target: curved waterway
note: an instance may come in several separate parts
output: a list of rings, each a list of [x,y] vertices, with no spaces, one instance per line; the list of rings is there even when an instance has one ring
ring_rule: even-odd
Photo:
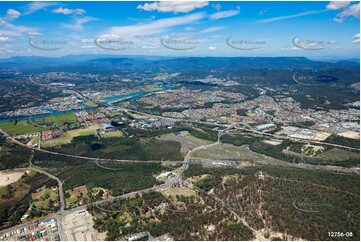
[[[153,92],[138,91],[140,92],[136,92],[125,94],[109,97],[103,99],[101,99],[107,103],[112,103],[126,101],[126,100],[131,102],[136,100],[144,96],[152,93]],[[39,114],[31,116],[33,120],[34,119],[37,119],[45,117],[50,116],[75,112],[83,110],[88,110],[96,108],[97,107],[92,107],[87,105],[84,103],[81,104],[85,107],[83,108],[74,110],[60,111],[45,109],[43,109],[47,111],[50,113]],[[25,120],[29,119],[30,116],[24,116],[20,117],[16,117],[10,118],[4,117],[0,117],[0,122],[7,122]],[[163,89],[163,91],[168,89],[172,87],[172,83],[162,83],[157,86]]]

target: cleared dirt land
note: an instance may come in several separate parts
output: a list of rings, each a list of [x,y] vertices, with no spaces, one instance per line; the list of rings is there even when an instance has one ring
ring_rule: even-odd
[[[21,200],[22,198],[28,194],[30,189],[30,185],[26,183],[22,177],[25,173],[25,172],[30,176],[34,176],[36,173],[28,171],[12,171],[0,172],[0,178],[1,182],[0,189],[0,207],[1,207],[8,204],[13,204]]]
[[[259,154],[254,152],[249,149],[248,145],[239,146],[235,146],[230,144],[214,144],[216,145],[205,147],[206,148],[201,148],[193,152],[192,153],[192,157],[204,159],[215,160],[245,160],[255,162],[260,162],[262,163],[266,161],[275,163],[276,162],[280,162],[279,160]]]
[[[319,166],[304,164],[295,164],[280,160],[261,154],[254,152],[250,150],[248,145],[239,146],[235,146],[230,144],[214,144],[203,148],[199,148],[191,152],[191,158],[201,158],[203,163],[212,163],[212,161],[218,161],[220,162],[228,160],[235,160],[241,162],[238,164],[242,167],[256,165],[266,165],[287,166],[300,167],[308,169],[317,169],[324,168],[324,166]]]
[[[0,172],[0,187],[6,186],[16,182],[25,174],[25,171],[13,171],[3,172],[4,171]]]
[[[189,151],[190,150],[203,145],[204,145],[212,143],[209,141],[194,137],[187,131],[183,131],[178,134],[176,134],[172,133],[163,135],[160,137],[160,140],[171,141],[175,141],[181,143],[181,153],[185,153]]]
[[[106,237],[106,233],[100,233],[93,228],[94,223],[91,215],[84,209],[84,210],[77,211],[69,214],[65,216],[62,222],[63,227],[65,236],[64,240],[67,241],[104,241]]]
[[[342,136],[347,138],[356,139],[360,139],[360,133],[352,131],[346,131],[344,132],[338,133],[339,136]]]

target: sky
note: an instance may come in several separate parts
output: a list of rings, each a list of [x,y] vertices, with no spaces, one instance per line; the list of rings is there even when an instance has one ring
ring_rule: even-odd
[[[28,2],[2,2],[0,4],[0,59],[15,56],[62,56],[72,54],[103,54],[126,55],[173,56],[244,56],[248,57],[303,56],[313,59],[342,59],[359,58],[360,32],[360,3],[347,1],[337,2],[275,2],[271,1],[257,2],[178,1],[146,2]]]

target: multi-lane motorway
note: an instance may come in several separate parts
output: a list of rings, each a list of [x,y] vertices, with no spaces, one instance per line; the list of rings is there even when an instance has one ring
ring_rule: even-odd
[[[162,190],[167,188],[182,181],[182,174],[188,169],[191,152],[200,149],[205,148],[205,146],[200,146],[188,152],[185,156],[183,161],[172,161],[172,163],[181,163],[182,165],[174,177],[165,183],[154,187],[125,194],[104,200],[98,201],[71,209],[65,211],[65,204],[62,183],[59,178],[39,167],[34,166],[31,161],[32,157],[29,162],[30,166],[27,168],[18,168],[21,169],[31,169],[40,173],[47,175],[48,177],[57,181],[59,189],[60,208],[57,213],[47,216],[47,218],[54,218],[57,222],[61,239],[65,238],[64,232],[62,226],[62,221],[63,217],[69,214],[83,210],[89,205],[99,205],[113,201],[117,199],[121,199],[133,197],[140,194]],[[181,119],[169,118],[145,113],[134,110],[125,109],[122,111],[145,115],[149,117],[166,119],[174,121],[181,121],[191,123],[206,124],[220,127],[225,129],[219,131],[217,142],[207,145],[208,146],[219,144],[221,136],[231,129],[234,129],[246,132],[250,134],[261,136],[266,136],[282,140],[287,139],[304,143],[312,143],[353,150],[360,150],[356,148],[319,141],[313,141],[296,138],[292,138],[273,134],[266,133],[249,128],[240,126],[238,122],[230,125],[213,123],[208,122],[185,120]],[[46,150],[39,148],[39,149],[25,145],[9,135],[4,131],[0,129],[0,134],[4,135],[7,139],[16,144],[30,149],[54,155],[64,156],[72,158],[88,160],[89,161],[93,161],[100,167],[107,168],[98,163],[100,162],[105,163],[110,161],[117,162],[151,162],[158,163],[162,161],[143,161],[131,160],[109,159],[98,159],[100,158],[82,156],[67,154]],[[29,222],[29,223],[16,226],[0,232],[5,232],[30,225],[34,222]]]

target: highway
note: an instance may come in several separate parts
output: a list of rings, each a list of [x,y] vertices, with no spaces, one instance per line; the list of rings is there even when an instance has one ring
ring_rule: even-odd
[[[141,190],[125,194],[104,200],[94,202],[71,209],[65,211],[65,203],[64,198],[63,185],[59,178],[39,167],[34,166],[31,161],[33,156],[30,159],[30,167],[26,168],[17,168],[17,170],[25,170],[30,169],[46,175],[52,179],[57,180],[59,191],[60,207],[57,213],[45,217],[48,218],[56,218],[59,228],[60,237],[64,239],[64,233],[61,222],[63,217],[71,213],[83,210],[89,205],[94,205],[98,206],[119,199],[130,198],[142,194],[162,190],[167,188],[182,181],[182,174],[188,169],[189,165],[190,156],[193,151],[218,144],[221,142],[221,136],[232,129],[243,131],[253,135],[270,137],[283,140],[290,140],[305,143],[310,143],[360,151],[360,149],[358,148],[318,141],[312,141],[298,138],[294,138],[261,132],[249,127],[240,127],[240,123],[226,124],[221,124],[208,122],[166,117],[140,112],[135,110],[121,109],[126,112],[136,113],[142,115],[155,118],[160,118],[178,122],[182,122],[211,125],[219,127],[224,129],[219,130],[217,142],[207,145],[200,146],[188,151],[183,161],[171,161],[174,163],[178,163],[183,164],[175,176],[164,184]],[[98,166],[104,169],[113,170],[118,168],[111,168],[101,165],[110,162],[115,162],[124,163],[128,162],[135,163],[145,162],[154,163],[160,163],[161,161],[156,160],[148,161],[132,160],[110,159],[105,159],[67,154],[31,147],[24,144],[12,137],[4,131],[0,129],[0,133],[6,137],[7,139],[16,144],[29,149],[50,154],[92,161]],[[17,228],[26,226],[26,224],[22,224],[5,230],[0,232],[13,230]],[[29,221],[29,225],[33,223]]]
[[[218,139],[217,143],[219,143],[221,136],[227,132],[231,129],[234,129],[246,132],[250,134],[265,136],[283,140],[286,139],[290,140],[304,143],[311,144],[327,145],[340,148],[359,151],[361,149],[341,145],[324,142],[318,141],[313,141],[295,138],[293,138],[272,134],[266,133],[250,128],[239,127],[237,122],[229,125],[221,124],[217,124],[206,122],[197,121],[192,122],[216,126],[224,128],[224,129],[219,131],[218,135]],[[73,158],[82,159],[94,162],[97,166],[110,170],[117,169],[115,168],[108,168],[99,163],[105,164],[110,162],[125,163],[158,163],[162,161],[154,160],[143,161],[139,160],[131,160],[109,159],[104,159],[92,157],[81,156],[61,153],[28,146],[24,144],[12,137],[0,128],[0,133],[12,142],[26,148],[50,154],[68,157]],[[182,161],[171,161],[172,163],[185,164],[189,164],[189,159],[185,159]],[[134,112],[151,117],[161,118],[161,116],[152,115],[136,111]],[[313,165],[308,165],[304,168],[311,169]],[[325,169],[330,170],[326,165]],[[189,121],[183,120],[185,122],[191,122],[193,121]],[[337,171],[343,171],[343,170],[337,169]],[[125,110],[123,111],[129,112],[129,110]],[[344,170],[344,172],[350,172],[348,171]],[[174,121],[175,119],[169,118]],[[186,157],[188,157],[188,153]],[[318,169],[321,167],[317,167]]]
[[[361,151],[359,150],[361,149],[357,148],[325,142],[309,140],[307,139],[295,138],[284,136],[267,133],[266,133],[249,128],[239,127],[240,123],[224,124],[202,121],[197,121],[185,119],[177,118],[173,118],[156,115],[146,113],[128,109],[121,108],[121,111],[122,110],[128,113],[130,112],[149,117],[166,119],[171,121],[180,122],[184,122],[200,124],[204,124],[213,126],[222,127],[230,130],[230,126],[235,129],[245,131],[250,133],[248,134],[254,134],[271,137],[274,138],[284,140],[289,140],[297,142],[306,143],[310,143],[330,146],[334,147],[347,149],[352,150]]]
[[[277,139],[288,140],[304,143],[313,144],[325,145],[334,147],[347,149],[352,150],[361,151],[359,150],[361,149],[342,145],[319,141],[315,141],[304,139],[298,138],[294,138],[266,133],[252,129],[239,127],[236,127],[235,124],[230,124],[236,129],[245,131],[264,136],[272,137]],[[210,122],[201,121],[197,121],[185,119],[177,118],[166,117],[152,114],[141,112],[134,110],[122,108],[119,108],[123,111],[129,113],[129,112],[138,114],[143,115],[148,117],[159,118],[165,119],[173,121],[193,123],[204,124],[227,128],[231,125],[214,123]],[[81,98],[85,100],[88,100],[78,92],[72,90],[68,90],[69,92],[73,92]],[[29,75],[29,80],[34,83],[40,85],[44,85],[34,81],[31,76],[33,74]],[[104,103],[106,105],[112,106],[112,104]],[[58,154],[61,155],[65,155],[71,157],[73,157],[65,154]],[[83,159],[83,157],[75,157],[73,158],[78,158]],[[91,101],[93,101],[97,103],[96,99]],[[299,83],[305,85],[307,84]],[[229,75],[226,77],[229,78]],[[296,81],[294,77],[294,81]]]
[[[178,118],[174,118],[145,113],[134,110],[122,108],[119,108],[123,111],[128,113],[133,113],[145,116],[152,118],[160,118],[176,122],[182,122],[208,125],[220,127],[228,129],[234,128],[235,129],[244,131],[249,133],[250,135],[255,134],[263,136],[266,136],[278,139],[285,140],[290,140],[292,141],[310,144],[312,143],[315,144],[325,145],[334,147],[347,149],[352,150],[361,151],[359,150],[361,149],[352,147],[325,142],[319,141],[308,140],[308,139],[295,138],[284,136],[267,133],[266,133],[249,128],[240,127],[238,126],[242,123],[222,124],[217,123],[202,121],[198,121]]]
[[[188,151],[183,161],[173,161],[176,163],[181,163],[183,164],[179,169],[176,175],[171,179],[165,183],[157,186],[129,193],[103,200],[97,201],[71,209],[65,211],[65,203],[64,198],[63,185],[59,178],[39,167],[35,167],[32,163],[33,154],[29,161],[31,167],[25,168],[17,168],[23,170],[30,169],[46,175],[52,179],[57,181],[59,189],[60,208],[57,213],[47,216],[47,218],[53,218],[57,220],[61,239],[65,238],[62,223],[63,217],[71,213],[77,212],[86,209],[90,205],[95,205],[97,206],[111,202],[118,199],[124,199],[129,198],[146,193],[163,190],[182,181],[183,173],[188,169],[191,153],[197,150],[219,144],[221,136],[231,129],[235,129],[253,133],[255,134],[268,136],[280,139],[285,139],[286,137],[265,133],[248,128],[238,127],[236,123],[229,125],[217,124],[205,122],[196,122],[225,128],[223,130],[219,130],[217,141],[211,144],[200,146]],[[91,160],[98,166],[108,170],[117,168],[109,168],[101,165],[98,161],[107,162],[111,161],[122,162],[162,162],[160,161],[143,161],[129,160],[107,159],[101,159],[93,157],[88,157],[66,154],[30,147],[20,142],[0,129],[0,133],[12,142],[14,143],[30,149],[34,152],[35,150],[55,155],[59,155],[68,157]],[[29,225],[33,224],[33,221],[28,223],[24,224],[7,229],[0,232],[5,232]],[[337,147],[360,150],[359,149],[333,144],[328,144]],[[327,144],[329,143],[315,141],[315,143]],[[306,140],[308,144],[310,141]],[[186,122],[190,122],[188,119]],[[232,211],[233,215],[234,211]]]
[[[234,129],[246,132],[249,134],[265,136],[283,140],[290,140],[304,143],[309,144],[313,144],[326,145],[346,149],[359,151],[361,149],[341,145],[318,141],[313,141],[295,138],[292,138],[273,134],[265,133],[256,130],[252,128],[239,127],[239,123],[233,123],[229,125],[212,123],[199,121],[193,121],[195,123],[199,123],[203,124],[212,125],[224,128],[224,129],[219,131],[218,135],[218,139],[216,143],[219,143],[222,135],[229,131],[229,130]],[[158,163],[162,161],[154,160],[143,161],[139,160],[131,160],[109,159],[101,159],[99,158],[82,156],[67,154],[46,150],[39,148],[30,147],[24,144],[12,137],[4,131],[0,129],[0,133],[4,135],[8,139],[12,142],[21,146],[34,150],[50,154],[92,161],[98,166],[109,170],[113,170],[117,168],[108,168],[99,163],[105,164],[110,162],[127,163]],[[188,164],[189,160],[188,153],[183,161],[170,161],[173,163],[184,164]],[[160,116],[152,115],[136,111],[131,111],[138,113],[142,115],[147,115],[150,117],[163,118],[165,117]],[[311,168],[316,165],[305,164],[303,165],[301,164],[300,168],[313,169]],[[334,169],[335,171],[342,172],[350,172],[349,170],[343,169]],[[332,170],[333,168],[329,166],[324,166],[325,170]],[[179,119],[165,118],[165,119],[175,120],[180,121]],[[129,110],[124,109],[125,112],[129,112]],[[186,120],[181,121],[188,122],[193,122]],[[359,170],[355,171],[354,170],[351,172],[359,172]],[[320,166],[317,166],[317,169],[320,169]]]

